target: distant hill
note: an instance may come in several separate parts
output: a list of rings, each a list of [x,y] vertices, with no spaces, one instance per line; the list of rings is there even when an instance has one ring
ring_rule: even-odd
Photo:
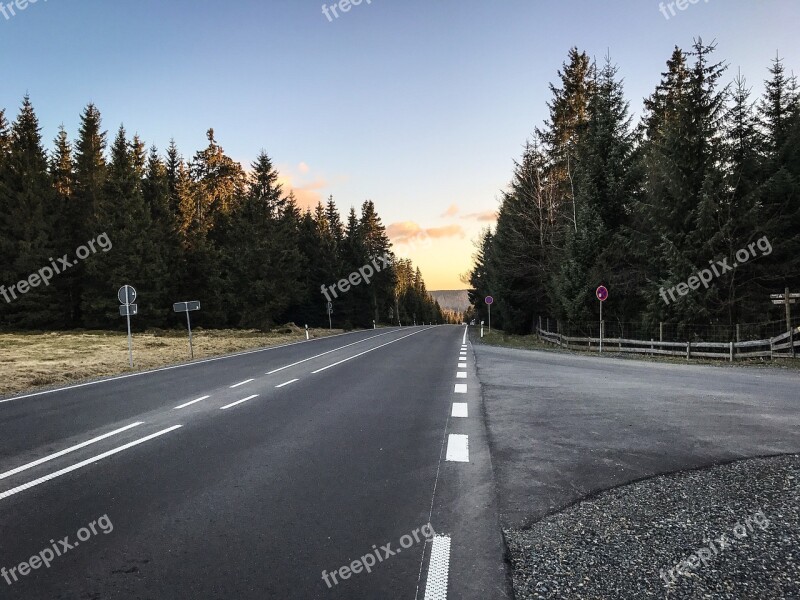
[[[430,294],[439,304],[444,309],[448,309],[462,312],[469,308],[470,304],[468,298],[468,290],[443,290],[441,291],[431,291]]]

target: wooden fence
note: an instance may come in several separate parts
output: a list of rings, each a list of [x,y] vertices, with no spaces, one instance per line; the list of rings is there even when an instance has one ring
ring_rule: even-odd
[[[660,355],[685,357],[688,361],[691,357],[728,360],[732,362],[738,359],[761,358],[797,358],[800,353],[800,326],[791,331],[770,339],[741,342],[663,342],[652,340],[648,341],[617,338],[603,338],[602,352],[627,353],[655,356]],[[569,349],[600,352],[600,338],[584,337],[571,337],[537,328],[537,332],[541,340]]]

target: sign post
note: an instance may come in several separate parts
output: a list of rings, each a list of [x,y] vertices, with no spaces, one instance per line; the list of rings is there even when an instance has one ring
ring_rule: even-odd
[[[121,305],[119,308],[121,316],[125,316],[127,320],[128,346],[129,352],[129,365],[133,369],[131,323],[130,316],[138,314],[138,305],[134,303],[136,299],[137,295],[136,289],[129,285],[125,285],[118,290],[118,299]]]
[[[200,301],[189,301],[187,302],[178,302],[173,305],[173,309],[175,313],[185,312],[186,314],[188,332],[189,338],[190,358],[194,359],[193,350],[193,342],[190,317],[190,312],[200,310]]]
[[[485,302],[488,308],[488,329],[490,333],[491,331],[491,307],[494,301],[493,297],[492,296],[488,296],[485,298]]]
[[[602,313],[603,303],[609,298],[609,293],[606,287],[601,285],[597,288],[596,292],[596,296],[600,302],[600,340],[599,353],[602,353],[604,332],[604,323]]]
[[[797,303],[800,298],[800,293],[790,293],[789,288],[785,288],[785,294],[772,294],[770,297],[774,305],[775,304],[784,304],[786,313],[786,325],[789,336],[790,351],[793,359],[796,355],[794,347],[794,334],[791,322],[791,305]]]
[[[327,311],[329,319],[329,330],[332,330],[332,318],[331,316],[333,312],[333,303],[329,301],[327,304]]]

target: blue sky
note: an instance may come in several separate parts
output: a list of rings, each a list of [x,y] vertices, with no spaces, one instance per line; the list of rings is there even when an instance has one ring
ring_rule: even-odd
[[[62,122],[74,139],[81,110],[90,101],[97,104],[111,133],[121,124],[163,150],[172,136],[187,159],[206,144],[205,131],[211,126],[228,154],[247,165],[264,148],[282,170],[284,182],[306,203],[333,194],[343,212],[372,198],[394,238],[420,230],[429,232],[428,242],[402,248],[421,267],[431,290],[461,288],[458,275],[469,269],[474,240],[495,207],[524,141],[546,116],[549,86],[573,44],[601,60],[608,53],[619,66],[634,113],[656,85],[674,45],[689,48],[694,37],[718,41],[718,58],[729,62],[729,80],[740,68],[758,94],[770,62],[778,50],[789,68],[800,69],[800,4],[794,0],[700,0],[666,19],[654,0],[586,1],[503,0],[480,1],[365,0],[331,22],[323,13],[321,0],[161,1],[40,0],[7,19],[0,13],[0,103],[13,119],[23,95],[30,92],[48,145]]]

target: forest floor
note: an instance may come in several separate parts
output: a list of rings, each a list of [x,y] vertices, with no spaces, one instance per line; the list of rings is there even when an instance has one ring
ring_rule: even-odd
[[[146,370],[189,361],[188,336],[185,330],[149,330],[143,333],[133,333],[133,347],[134,369],[128,367],[128,345],[126,332],[90,331],[35,333],[12,333],[0,334],[0,396],[43,388],[73,383],[96,378]],[[193,343],[195,360],[248,350],[305,340],[305,330],[290,324],[267,332],[252,330],[193,330]],[[311,339],[342,333],[343,330],[309,329]]]

